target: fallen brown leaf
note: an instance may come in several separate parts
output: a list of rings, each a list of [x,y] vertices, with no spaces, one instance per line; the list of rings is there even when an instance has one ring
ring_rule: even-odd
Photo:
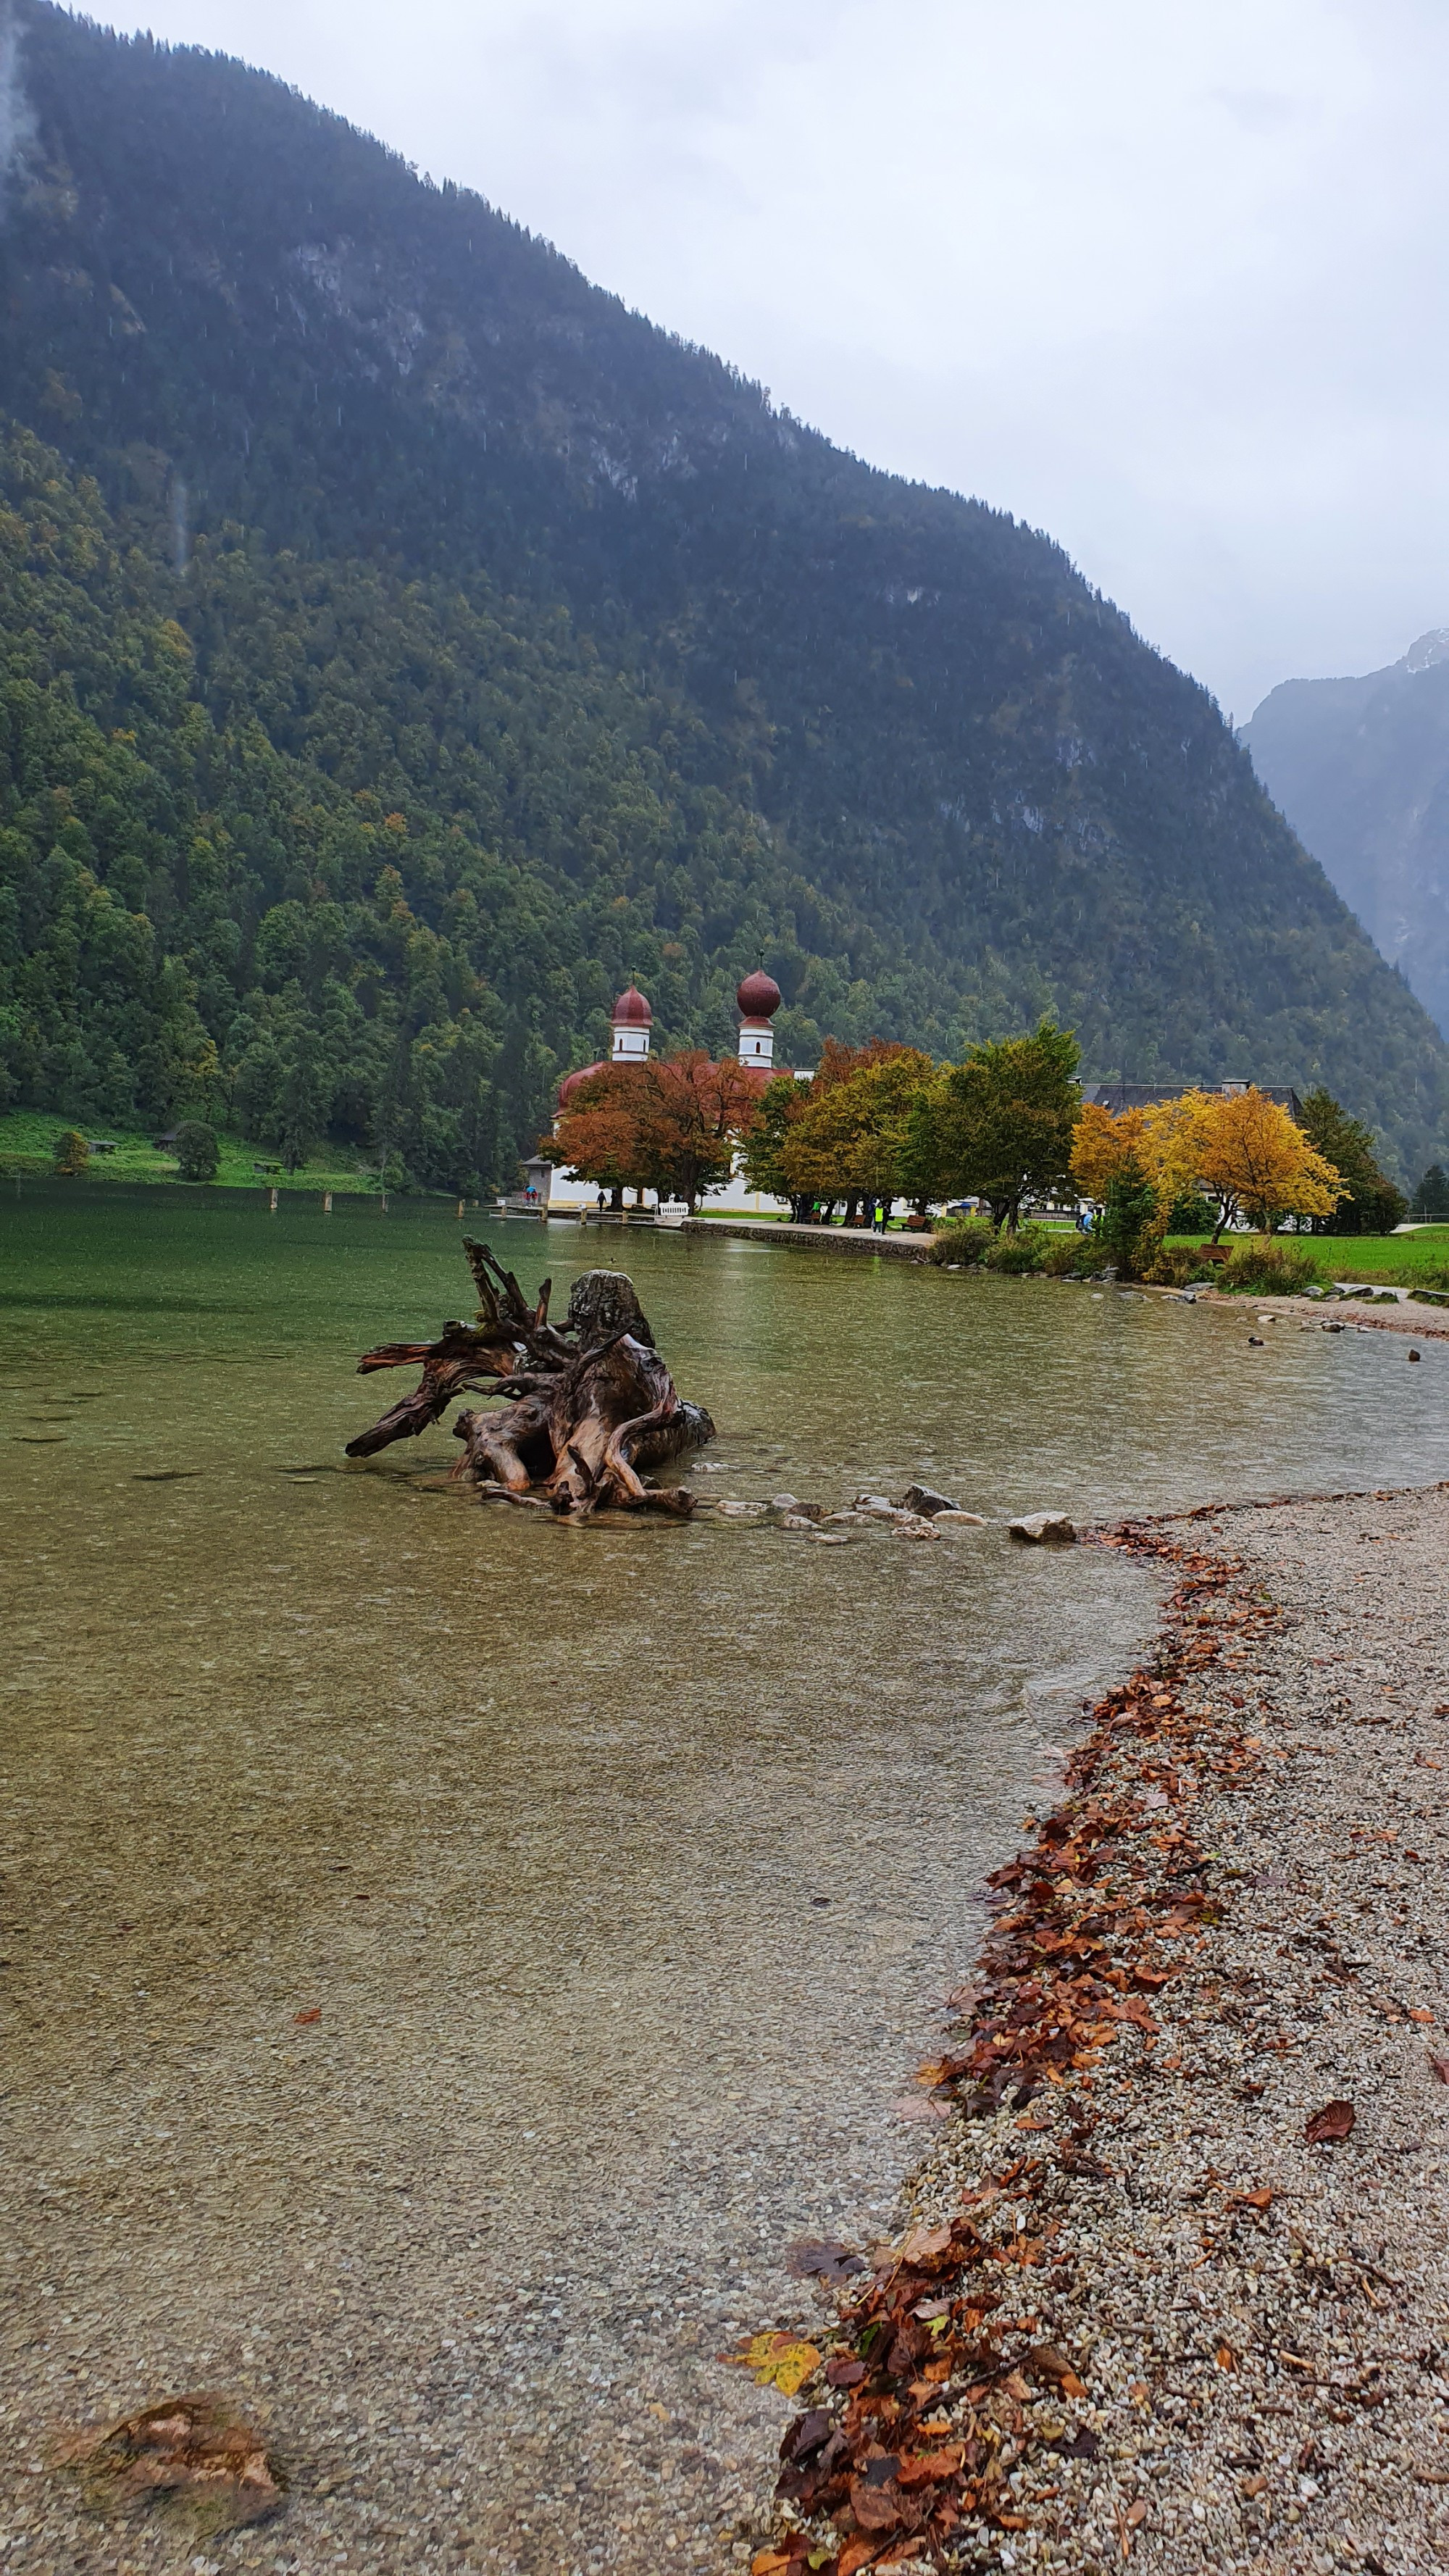
[[[321,2017],[321,2009],[319,2005],[299,2011],[294,2017],[295,2022],[300,2025],[312,2024],[318,2022]]]
[[[195,2527],[211,2534],[258,2522],[278,2510],[284,2499],[284,2483],[259,2431],[228,2400],[207,2392],[168,2399],[123,2419],[65,2437],[54,2451],[55,2465],[78,2472],[91,2508],[104,2512],[160,2501],[185,2511]]]
[[[1335,2099],[1308,2120],[1304,2132],[1305,2142],[1312,2143],[1341,2140],[1349,2135],[1355,2125],[1355,2109],[1351,2101]]]
[[[786,2271],[796,2278],[818,2277],[834,2287],[867,2269],[864,2257],[839,2241],[801,2238],[787,2247],[784,2260]]]
[[[952,2231],[949,2223],[935,2226],[917,2226],[904,2238],[899,2250],[899,2259],[904,2264],[915,2266],[930,2262],[951,2249]]]
[[[1052,2344],[1047,2343],[1034,2347],[1026,2356],[1026,2367],[1037,2377],[1046,2379],[1060,2386],[1064,2394],[1071,2398],[1083,2397],[1086,2391],[1069,2357]]]

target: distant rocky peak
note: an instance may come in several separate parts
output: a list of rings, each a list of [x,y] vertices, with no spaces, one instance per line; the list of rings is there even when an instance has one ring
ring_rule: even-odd
[[[1419,673],[1449,659],[1449,628],[1439,628],[1427,632],[1413,643],[1404,657],[1402,666],[1410,674]]]

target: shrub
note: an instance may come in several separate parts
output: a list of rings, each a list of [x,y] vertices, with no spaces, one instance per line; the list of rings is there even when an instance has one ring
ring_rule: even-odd
[[[220,1160],[218,1140],[210,1126],[199,1120],[185,1120],[177,1128],[174,1141],[174,1152],[183,1180],[203,1184],[214,1179]]]
[[[989,1249],[995,1242],[995,1232],[988,1218],[978,1215],[944,1220],[937,1229],[929,1257],[935,1263],[945,1265],[976,1266],[983,1262]]]
[[[53,1149],[53,1170],[63,1176],[78,1177],[85,1173],[90,1159],[89,1146],[84,1136],[76,1129],[66,1129],[57,1136]]]
[[[1001,1233],[991,1243],[985,1255],[986,1266],[996,1272],[1008,1275],[1024,1275],[1042,1271],[1044,1254],[1052,1247],[1052,1236],[1042,1225],[1027,1223],[1013,1233]]]
[[[1204,1263],[1201,1254],[1189,1245],[1162,1246],[1144,1277],[1150,1285],[1181,1288],[1195,1280],[1214,1276],[1211,1266]]]
[[[1103,1257],[1100,1245],[1093,1236],[1074,1230],[1069,1233],[1053,1235],[1042,1257],[1040,1268],[1045,1275],[1056,1277],[1086,1277],[1101,1267]]]
[[[1319,1266],[1312,1252],[1296,1244],[1257,1238],[1234,1248],[1218,1274],[1218,1284],[1230,1292],[1285,1295],[1300,1294],[1307,1288],[1322,1281]]]

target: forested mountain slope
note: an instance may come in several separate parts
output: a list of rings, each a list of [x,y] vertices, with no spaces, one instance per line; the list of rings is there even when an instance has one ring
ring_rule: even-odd
[[[1397,965],[1442,1032],[1449,1033],[1449,631],[1422,636],[1396,664],[1363,677],[1284,682],[1261,703],[1242,737],[1268,790],[1387,958]]]
[[[983,506],[878,474],[790,419],[718,361],[653,329],[472,195],[422,182],[394,156],[263,76],[220,58],[121,41],[33,0],[19,0],[20,90],[0,224],[0,395],[61,463],[10,443],[11,534],[45,613],[0,612],[26,764],[0,780],[20,963],[3,1001],[10,1084],[79,1113],[119,1115],[124,1083],[155,1113],[183,1105],[168,1012],[195,1015],[181,1057],[210,1041],[254,1133],[316,1118],[400,1146],[420,1178],[500,1177],[544,1110],[555,1068],[599,1052],[606,1002],[628,972],[647,984],[663,1038],[728,1042],[732,983],[761,953],[785,990],[784,1051],[807,1062],[825,1033],[910,1037],[944,1053],[1052,1008],[1080,1030],[1088,1074],[1329,1083],[1415,1170],[1446,1149],[1449,1058],[1424,1016],[1284,826],[1206,694],[1142,644],[1049,541]],[[100,991],[31,970],[59,934],[53,847],[138,928],[133,1003],[97,1038]],[[140,838],[51,763],[118,759],[130,733]],[[71,798],[70,843],[47,840],[53,795]]]

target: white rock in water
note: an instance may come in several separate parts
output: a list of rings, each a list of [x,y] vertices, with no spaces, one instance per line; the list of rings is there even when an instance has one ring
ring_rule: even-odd
[[[711,1501],[710,1509],[723,1516],[752,1518],[761,1516],[770,1508],[766,1503],[722,1498],[717,1501]]]
[[[781,1517],[780,1526],[786,1530],[813,1532],[815,1527],[813,1520],[801,1514],[795,1513],[786,1513]]]
[[[860,1492],[854,1499],[854,1508],[886,1517],[894,1517],[900,1507],[891,1503],[887,1497]]]
[[[1048,1542],[1069,1543],[1076,1541],[1075,1526],[1065,1514],[1044,1511],[1026,1515],[1010,1520],[1007,1525],[1009,1533],[1014,1539],[1033,1544]]]
[[[771,1508],[784,1512],[792,1511],[797,1507],[799,1500],[793,1493],[783,1492],[771,1497]]]
[[[940,1535],[932,1518],[920,1515],[898,1513],[893,1516],[899,1535],[912,1540],[925,1539],[938,1540]]]
[[[975,1526],[988,1526],[986,1516],[964,1509],[953,1508],[948,1510],[939,1512],[932,1516],[936,1522],[952,1523]]]

